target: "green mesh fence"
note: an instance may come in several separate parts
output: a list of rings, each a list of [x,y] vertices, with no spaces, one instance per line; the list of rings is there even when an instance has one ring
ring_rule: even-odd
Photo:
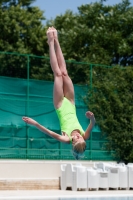
[[[44,74],[47,74],[47,79],[52,79],[52,78],[49,72],[50,68],[49,59],[42,57],[36,57],[29,55],[22,55],[18,54],[1,52],[0,57],[0,158],[7,158],[30,159],[53,159],[70,160],[74,159],[71,152],[71,145],[67,144],[61,143],[54,139],[41,132],[32,126],[26,125],[22,120],[22,116],[28,116],[33,118],[46,127],[60,134],[60,129],[59,122],[54,109],[52,96],[53,92],[53,82],[49,81],[35,80],[43,78],[44,65],[46,70]],[[107,141],[101,137],[102,134],[99,127],[95,126],[92,132],[89,140],[87,140],[87,148],[85,152],[85,156],[82,160],[113,160],[112,154],[102,149]],[[85,116],[85,112],[87,111],[87,107],[84,103],[83,99],[89,87],[83,86],[74,85],[75,93],[75,97],[77,113],[78,118],[84,130],[88,127],[89,121]],[[90,73],[90,82],[92,85],[92,76],[91,78],[92,70],[89,64],[88,69]],[[80,67],[81,63],[77,64],[76,62],[77,72]],[[36,70],[40,72],[40,74],[35,75]],[[73,63],[70,65],[74,65]],[[15,76],[16,78],[12,78]]]

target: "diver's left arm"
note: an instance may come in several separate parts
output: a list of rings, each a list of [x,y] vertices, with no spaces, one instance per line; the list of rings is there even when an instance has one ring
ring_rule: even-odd
[[[90,123],[85,132],[83,137],[85,141],[86,140],[90,137],[90,134],[95,124],[95,118],[93,113],[89,111],[86,112],[86,117],[90,119]]]

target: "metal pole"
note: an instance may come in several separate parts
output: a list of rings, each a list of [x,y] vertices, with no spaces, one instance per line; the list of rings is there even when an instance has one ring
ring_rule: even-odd
[[[27,92],[26,107],[26,116],[30,115],[29,114],[29,76],[30,72],[29,74],[30,64],[30,57],[31,56],[27,55]],[[29,128],[31,128],[27,125],[26,129],[27,135],[27,147],[26,156],[28,159],[28,155],[29,143]]]
[[[90,158],[92,161],[92,131],[90,134]],[[92,69],[92,63],[90,66],[90,90],[92,90],[92,74],[93,76]]]
[[[92,89],[92,78],[93,74],[92,71],[92,67],[93,67],[91,63],[90,66],[90,89]]]

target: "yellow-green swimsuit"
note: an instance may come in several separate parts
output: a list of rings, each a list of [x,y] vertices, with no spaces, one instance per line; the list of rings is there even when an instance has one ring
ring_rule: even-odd
[[[76,114],[76,110],[75,105],[72,104],[68,99],[64,97],[62,104],[60,108],[56,109],[57,116],[58,116],[61,128],[61,131],[66,133],[70,139],[70,142],[72,142],[71,133],[72,131],[77,129],[79,130],[81,135],[83,136],[84,135],[84,131],[79,122]]]

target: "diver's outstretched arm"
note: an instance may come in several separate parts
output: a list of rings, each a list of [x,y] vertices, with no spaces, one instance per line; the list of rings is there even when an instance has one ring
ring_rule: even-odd
[[[52,131],[41,125],[36,121],[31,118],[27,117],[24,117],[22,118],[25,123],[26,121],[26,123],[34,126],[41,131],[45,133],[55,139],[61,142],[67,143],[71,142],[70,141],[69,137],[61,135],[58,134]]]

